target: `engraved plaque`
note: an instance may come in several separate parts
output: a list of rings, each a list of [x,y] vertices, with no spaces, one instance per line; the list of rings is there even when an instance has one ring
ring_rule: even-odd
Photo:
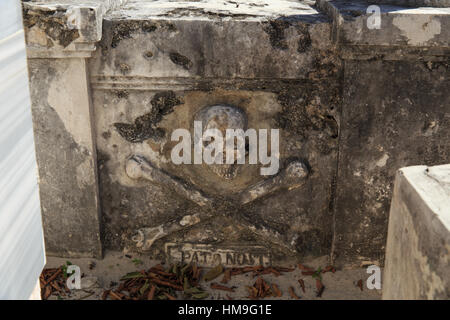
[[[254,266],[261,265],[266,266],[271,264],[271,257],[270,253],[266,248],[258,246],[218,246],[202,244],[197,244],[185,243],[181,244],[171,243],[166,243],[165,247],[167,258],[176,261],[180,261],[184,263],[189,263],[194,262],[201,266],[214,266],[219,264],[230,267],[247,266]]]

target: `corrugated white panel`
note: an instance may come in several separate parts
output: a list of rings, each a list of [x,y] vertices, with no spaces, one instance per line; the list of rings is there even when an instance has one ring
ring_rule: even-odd
[[[0,155],[0,299],[28,299],[31,294],[44,265],[45,261],[42,226],[37,181],[37,170],[34,145],[24,37],[21,14],[20,0],[0,0]]]

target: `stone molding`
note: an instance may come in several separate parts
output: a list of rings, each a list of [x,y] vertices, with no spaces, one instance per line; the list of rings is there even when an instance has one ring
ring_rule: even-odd
[[[102,32],[103,18],[108,11],[116,9],[125,4],[127,0],[108,0],[104,1],[96,0],[89,0],[80,4],[77,0],[55,1],[23,2],[24,22],[26,31],[27,49],[28,58],[87,58],[91,57],[96,48],[95,44],[102,39]],[[45,30],[42,27],[45,22]]]
[[[429,56],[448,56],[450,45],[450,8],[441,8],[421,7],[415,8],[386,4],[377,4],[380,9],[380,29],[368,29],[368,19],[372,19],[373,13],[367,13],[367,8],[374,3],[360,0],[351,2],[340,0],[317,0],[316,5],[333,19],[332,41],[339,47],[342,59],[366,59],[381,56],[386,60],[404,60],[421,58]]]

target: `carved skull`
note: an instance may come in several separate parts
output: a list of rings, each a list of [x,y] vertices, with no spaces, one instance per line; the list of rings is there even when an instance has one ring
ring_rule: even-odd
[[[237,147],[237,143],[234,141],[235,137],[227,138],[226,136],[226,129],[241,129],[245,131],[247,128],[247,118],[245,112],[241,109],[233,106],[225,105],[214,105],[212,106],[206,107],[198,112],[195,118],[196,121],[201,121],[204,132],[209,129],[218,129],[222,134],[224,143],[223,150],[223,154],[218,156],[223,156],[223,164],[214,164],[208,165],[208,168],[217,175],[225,179],[233,179],[237,176],[239,168],[237,161],[238,157],[245,157],[245,154],[241,154],[242,151]],[[233,152],[235,160],[233,164],[226,164],[226,152]],[[229,143],[235,147],[231,150],[226,150],[227,143],[227,139],[230,140]],[[203,146],[207,146],[210,142],[206,141]]]

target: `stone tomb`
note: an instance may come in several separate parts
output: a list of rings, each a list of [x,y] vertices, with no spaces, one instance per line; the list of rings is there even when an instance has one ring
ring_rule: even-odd
[[[380,33],[366,29],[366,3],[293,1],[199,1],[89,0],[81,5],[67,1],[23,2],[27,41],[42,205],[48,254],[63,256],[101,256],[103,249],[139,251],[157,258],[195,259],[208,265],[219,261],[229,265],[278,262],[327,256],[337,264],[358,264],[362,261],[383,262],[389,199],[395,170],[414,161],[436,164],[448,158],[449,140],[448,93],[448,9],[403,14],[399,7],[381,6],[387,29],[396,32]],[[194,138],[194,121],[223,133],[226,128],[264,130],[279,129],[279,171],[274,175],[261,175],[262,163],[248,164],[252,145],[232,151],[246,158],[245,164],[175,164],[170,154],[179,141],[172,141],[171,136],[176,129],[186,129]],[[434,19],[443,28],[431,30],[427,39],[407,41],[393,13],[415,24],[411,16]],[[408,139],[414,139],[414,150],[409,149]],[[351,33],[357,27],[362,33]]]
[[[263,16],[229,14],[229,19],[221,19],[211,14],[200,14],[192,8],[178,9],[164,9],[157,15],[150,7],[148,13],[135,11],[133,19],[123,18],[132,12],[131,6],[104,17],[103,36],[98,50],[90,61],[90,68],[98,152],[101,164],[99,174],[106,245],[113,248],[130,247],[157,254],[167,248],[166,243],[186,243],[195,247],[201,244],[214,244],[218,249],[238,245],[243,254],[251,256],[252,248],[266,247],[264,262],[272,255],[279,258],[292,256],[300,252],[305,255],[326,255],[331,248],[332,231],[330,205],[333,189],[332,182],[336,172],[338,126],[336,120],[339,65],[323,47],[323,41],[331,37],[327,18],[303,3],[292,3],[291,19],[277,21],[278,13],[262,11]],[[201,121],[204,128],[227,129],[280,129],[280,172],[274,176],[261,176],[261,164],[250,165],[248,160],[242,165],[173,164],[170,153],[177,142],[170,139],[173,131],[180,128],[189,130],[194,138],[194,121]],[[326,65],[314,66],[312,61],[330,60]]]

